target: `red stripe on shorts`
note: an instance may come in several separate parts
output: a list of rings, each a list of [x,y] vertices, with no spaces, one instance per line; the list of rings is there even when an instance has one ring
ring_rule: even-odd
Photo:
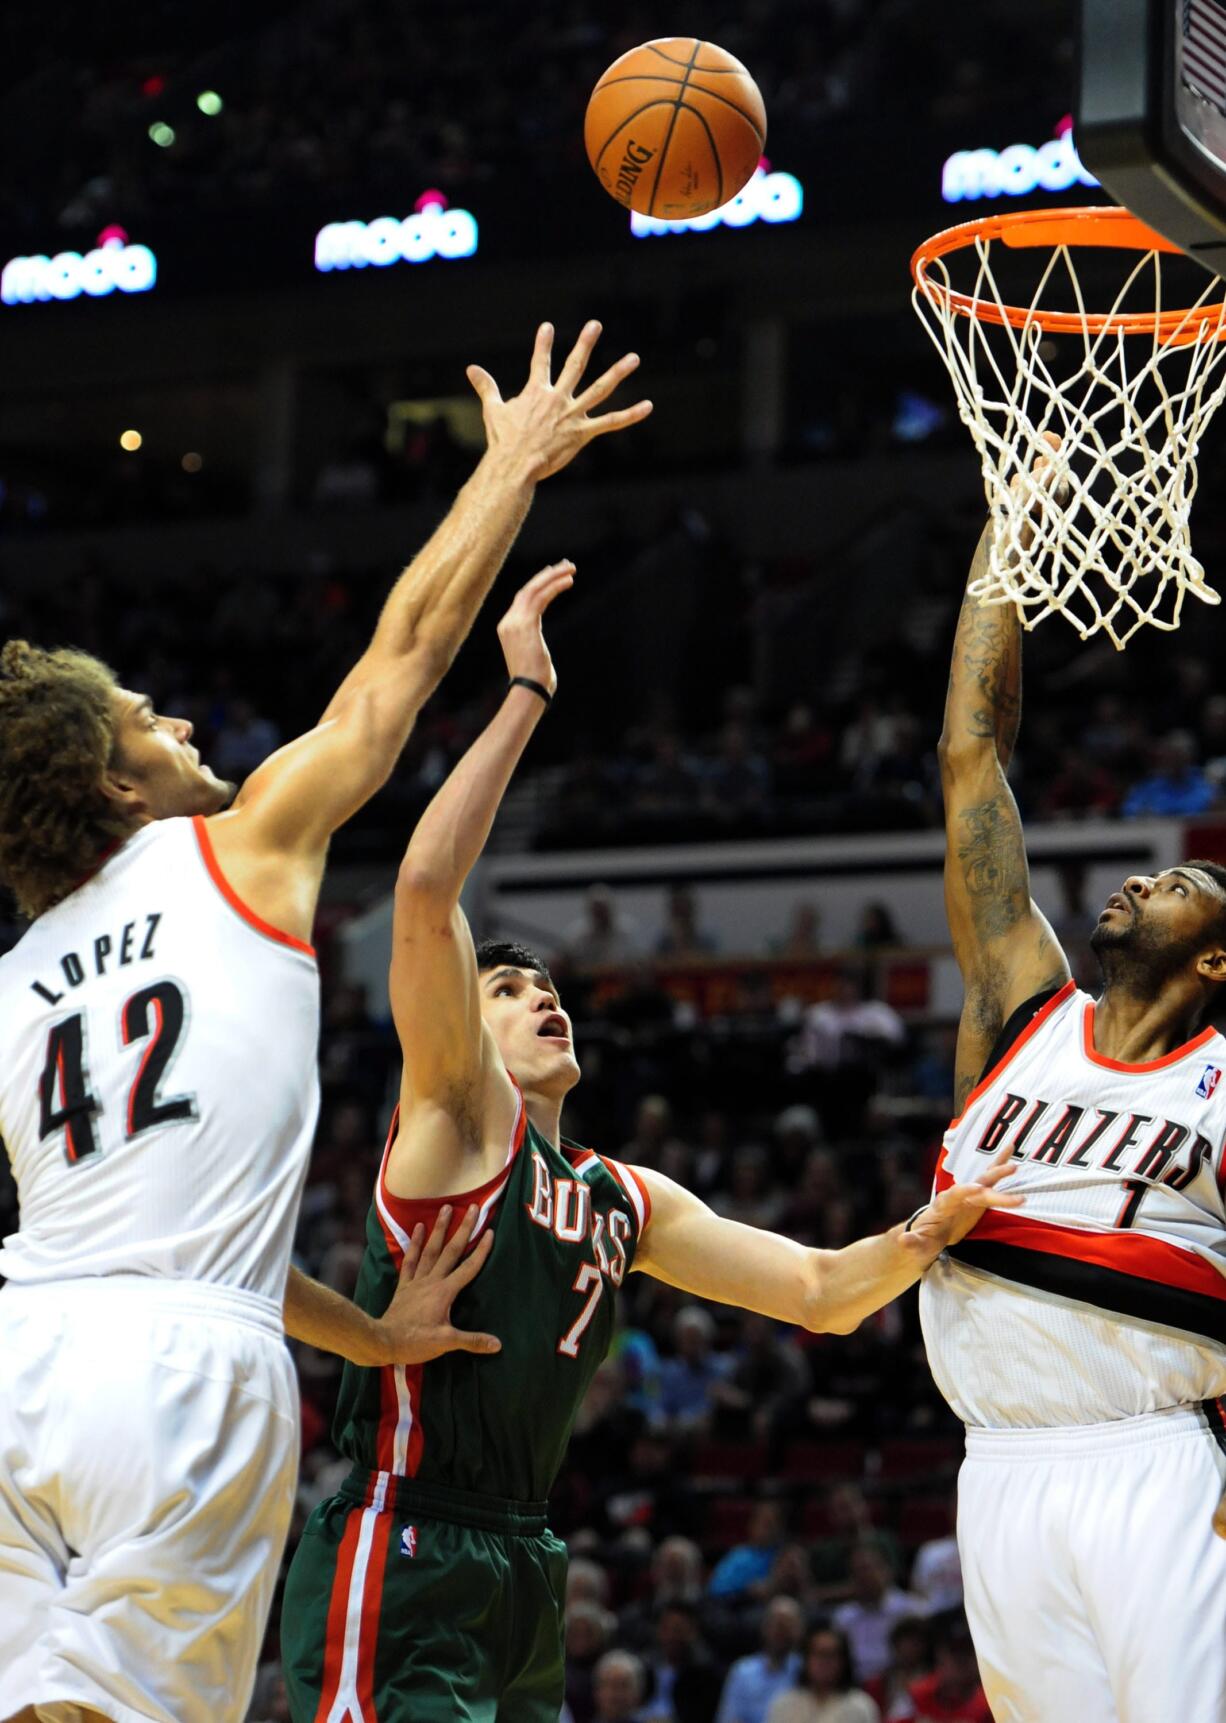
[[[375,1524],[362,1593],[358,1660],[355,1684],[357,1696],[365,1723],[376,1723],[377,1715],[374,1696],[375,1662],[383,1592],[383,1583],[394,1516],[389,1506],[375,1515]]]
[[[344,1532],[338,1552],[336,1569],[327,1617],[324,1662],[320,1701],[315,1714],[314,1723],[325,1723],[337,1696],[342,1669],[350,1588],[364,1508],[355,1504],[349,1511]],[[367,1504],[373,1499],[374,1477],[366,1492]]]

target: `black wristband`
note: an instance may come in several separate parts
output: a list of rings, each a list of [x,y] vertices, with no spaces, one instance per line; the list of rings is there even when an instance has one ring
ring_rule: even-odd
[[[538,696],[544,703],[547,709],[552,705],[552,696],[545,686],[536,680],[522,676],[514,676],[509,679],[508,689],[517,686],[524,686]]]
[[[910,1233],[921,1215],[925,1213],[931,1205],[931,1199],[918,1208],[914,1212],[907,1221],[904,1228],[905,1232]]]

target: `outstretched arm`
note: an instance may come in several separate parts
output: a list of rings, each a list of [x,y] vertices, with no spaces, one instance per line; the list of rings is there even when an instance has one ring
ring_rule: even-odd
[[[394,1152],[401,1169],[411,1177],[415,1193],[425,1196],[454,1190],[487,1140],[503,1141],[509,1133],[516,1108],[513,1088],[492,1038],[481,1021],[475,948],[459,899],[466,879],[482,852],[515,769],[547,707],[530,688],[512,686],[489,725],[456,766],[419,821],[403,860],[396,883],[389,992],[403,1057],[401,1132]],[[565,560],[540,572],[518,594],[497,628],[510,677],[528,677],[553,694],[557,678],[542,632],[543,613],[574,581],[574,565]]]
[[[965,987],[956,1061],[956,1113],[962,1108],[1011,1012],[1036,992],[1062,984],[1069,976],[1068,964],[1046,920],[1033,903],[1021,821],[1006,773],[1017,735],[1021,705],[1021,627],[1013,604],[982,605],[966,592],[956,632],[939,755],[946,821],[945,900],[951,936]],[[994,525],[989,521],[977,547],[967,585],[985,571]]]
[[[403,1265],[399,1284],[385,1313],[377,1318],[362,1310],[357,1304],[291,1267],[284,1300],[283,1321],[287,1336],[364,1366],[423,1363],[455,1349],[490,1355],[500,1350],[500,1342],[491,1335],[459,1331],[450,1324],[450,1309],[455,1296],[478,1275],[492,1247],[493,1233],[489,1230],[468,1257],[464,1256],[478,1212],[471,1207],[449,1242],[446,1236],[453,1210],[444,1205],[427,1240],[424,1226],[415,1227]]]
[[[899,1226],[836,1251],[813,1250],[783,1236],[719,1217],[696,1197],[657,1171],[636,1167],[651,1196],[651,1216],[636,1253],[634,1268],[696,1296],[748,1309],[817,1332],[851,1333],[862,1320],[913,1286],[945,1247],[965,1236],[987,1207],[1020,1207],[1022,1198],[995,1187],[1007,1176],[1009,1154],[1001,1152],[976,1183],[954,1186],[933,1199],[908,1228]]]
[[[488,446],[481,462],[432,538],[405,571],[388,599],[370,645],[331,700],[316,728],[276,752],[246,781],[231,811],[215,818],[211,829],[224,873],[247,867],[232,883],[261,913],[295,933],[303,917],[300,904],[276,905],[277,879],[286,862],[308,860],[321,868],[328,837],[385,783],[404,745],[416,715],[452,662],[526,515],[537,483],[563,467],[595,436],[640,422],[651,411],[649,402],[598,416],[591,416],[638,364],[636,355],[626,355],[581,393],[578,389],[601,326],[588,323],[554,381],[552,377],[552,326],[538,330],[528,383],[520,394],[504,402],[492,377],[475,365],[467,373],[482,401]]]

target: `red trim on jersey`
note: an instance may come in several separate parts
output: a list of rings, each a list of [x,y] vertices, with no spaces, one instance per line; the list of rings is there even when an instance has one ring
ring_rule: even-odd
[[[394,1516],[389,1503],[376,1516],[362,1592],[358,1652],[354,1683],[361,1716],[371,1723],[375,1723],[377,1715],[374,1697],[375,1664],[382,1603],[384,1577]]]
[[[625,1190],[633,1208],[633,1200],[625,1178],[631,1179],[635,1188],[639,1194],[644,1210],[644,1216],[639,1232],[640,1238],[650,1221],[652,1209],[650,1194],[641,1176],[631,1167],[623,1163],[601,1156],[601,1161],[620,1186]]]
[[[324,1659],[320,1698],[313,1723],[325,1723],[337,1696],[342,1670],[349,1596],[364,1507],[372,1502],[377,1474],[373,1474],[367,1488],[365,1505],[353,1507],[349,1512],[338,1553],[326,1623]]]
[[[416,1476],[420,1468],[424,1447],[424,1431],[421,1414],[422,1391],[425,1365],[419,1364],[404,1367],[403,1372],[406,1391],[412,1411],[412,1420],[409,1433],[405,1465],[405,1475],[411,1478]]]
[[[934,1176],[934,1195],[938,1195],[954,1186],[957,1182],[947,1166],[948,1158],[948,1149],[942,1145],[938,1158]]]
[[[482,1206],[508,1178],[526,1135],[527,1117],[521,1095],[518,1118],[507,1161],[501,1170],[482,1185],[466,1192],[415,1199],[399,1196],[391,1192],[387,1184],[386,1171],[390,1151],[398,1130],[400,1109],[398,1104],[393,1114],[379,1175],[381,1195],[393,1219],[409,1236],[416,1224],[423,1223],[430,1229],[443,1205],[452,1205],[454,1210],[450,1231],[454,1232],[462,1223],[465,1211],[470,1205]]]
[[[1098,1232],[1067,1227],[1002,1210],[986,1210],[968,1235],[976,1240],[995,1240],[1023,1249],[1065,1257],[1226,1302],[1226,1279],[1212,1264],[1197,1255],[1159,1239],[1143,1236],[1132,1231]]]
[[[274,927],[263,919],[238,896],[223,873],[216,857],[207,829],[205,817],[198,814],[191,819],[205,867],[218,891],[233,910],[256,931],[273,941],[300,952],[314,959],[316,955],[315,947]]]
[[[1203,1046],[1216,1035],[1217,1031],[1210,1025],[1196,1037],[1158,1059],[1139,1063],[1128,1063],[1115,1060],[1100,1054],[1095,1050],[1093,1033],[1095,1004],[1091,1001],[1085,1005],[1083,1015],[1083,1053],[1092,1063],[1106,1069],[1126,1073],[1146,1073],[1158,1070],[1176,1063]]]
[[[1070,979],[1033,1017],[993,1069],[986,1074],[968,1095],[961,1111],[950,1123],[950,1129],[959,1125],[972,1105],[996,1080],[1020,1051],[1025,1044],[1046,1022],[1055,1010],[1065,1002],[1076,990],[1075,980]]]

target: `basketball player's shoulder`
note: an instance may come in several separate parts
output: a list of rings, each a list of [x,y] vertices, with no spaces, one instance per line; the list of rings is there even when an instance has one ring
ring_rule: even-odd
[[[637,1232],[641,1233],[650,1217],[651,1201],[648,1188],[637,1168],[562,1138],[560,1149],[574,1176],[584,1181],[596,1192],[602,1193],[632,1214]]]

